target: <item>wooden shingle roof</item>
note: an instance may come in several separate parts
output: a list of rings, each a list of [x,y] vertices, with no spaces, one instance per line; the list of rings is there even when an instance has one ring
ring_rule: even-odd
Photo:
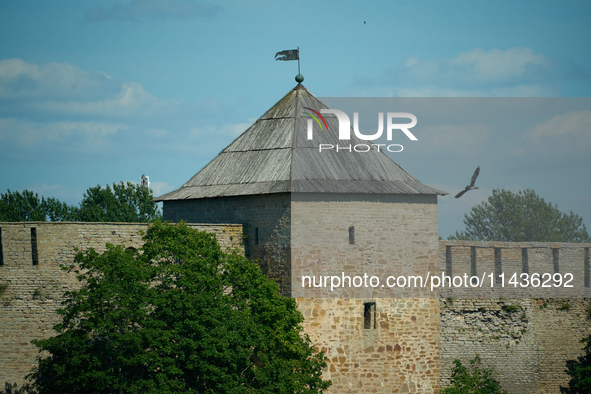
[[[344,146],[369,143],[358,139],[352,134],[350,142],[338,141],[338,122],[335,116],[325,116],[329,130],[315,130],[314,140],[307,140],[308,111],[304,107],[312,108],[318,111],[327,107],[300,84],[279,101],[207,165],[180,188],[157,198],[156,201],[163,201],[246,195],[298,192],[331,193],[436,194],[442,195],[446,193],[422,184],[383,152],[372,151],[364,153],[330,150],[319,151],[319,143]]]

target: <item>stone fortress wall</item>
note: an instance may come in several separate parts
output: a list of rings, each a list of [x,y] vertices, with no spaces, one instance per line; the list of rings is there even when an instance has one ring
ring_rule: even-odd
[[[343,384],[337,392],[360,392],[359,387],[347,386],[351,381],[345,376],[357,376],[364,381],[375,381],[376,392],[396,392],[382,385],[388,365],[392,367],[391,378],[400,378],[398,371],[408,371],[410,376],[420,364],[408,362],[407,352],[420,356],[423,339],[415,338],[415,332],[427,333],[431,348],[439,348],[439,361],[429,373],[438,375],[443,386],[448,383],[454,358],[466,362],[479,353],[485,365],[493,368],[497,377],[510,393],[558,393],[560,384],[566,384],[565,361],[575,359],[581,352],[580,339],[591,333],[590,302],[584,298],[571,298],[566,292],[558,297],[537,298],[525,292],[513,297],[505,297],[505,293],[493,294],[442,290],[437,305],[419,300],[377,299],[372,313],[376,322],[365,329],[366,299],[300,299],[298,303],[306,319],[305,328],[313,338],[323,330],[327,332],[316,340],[329,356],[329,369],[335,377],[340,376]],[[29,341],[52,335],[52,328],[58,320],[55,310],[60,307],[61,293],[78,285],[74,277],[62,271],[58,265],[72,263],[76,248],[82,250],[92,247],[101,252],[107,242],[137,248],[141,246],[140,230],[146,230],[146,224],[110,223],[69,223],[27,222],[23,223],[0,223],[0,331],[0,385],[7,381],[21,383],[34,364],[37,350]],[[575,283],[584,295],[589,288],[589,254],[590,244],[514,243],[454,241],[439,241],[439,270],[447,275],[480,274],[486,272],[573,273]],[[202,230],[214,232],[222,245],[244,251],[244,231],[241,225],[205,224],[192,226]],[[400,392],[424,392],[413,382],[401,384],[390,379],[391,388],[398,387]],[[424,325],[432,320],[432,314],[439,315],[439,327],[432,325],[436,332],[431,333]],[[261,238],[266,234],[262,222],[259,230]],[[380,343],[386,334],[389,343]],[[357,348],[346,348],[353,342]],[[338,310],[338,315],[326,316]],[[341,342],[343,347],[332,345]]]
[[[29,222],[16,223],[0,223],[0,388],[7,382],[20,384],[36,362],[37,348],[29,342],[34,339],[46,338],[54,334],[52,328],[60,320],[55,311],[61,307],[62,293],[80,286],[74,274],[67,273],[60,268],[60,264],[72,264],[78,248],[81,252],[91,247],[100,252],[106,250],[105,243],[128,247],[139,248],[142,244],[140,232],[147,230],[147,225],[138,223]],[[189,225],[203,231],[214,232],[222,247],[236,248],[243,253],[242,226],[231,224],[206,225]]]
[[[559,393],[561,385],[566,385],[569,378],[565,372],[567,360],[573,360],[582,354],[580,340],[591,334],[590,269],[590,244],[548,243],[524,242],[520,243],[456,241],[439,241],[440,272],[450,275],[474,274],[478,276],[494,272],[496,291],[484,291],[479,295],[479,289],[440,289],[440,358],[442,387],[448,383],[454,359],[460,359],[465,366],[478,353],[484,365],[494,370],[497,378],[509,393]],[[538,287],[524,287],[527,283],[519,280],[517,289],[506,283],[514,273],[520,274],[559,274],[563,277],[568,273],[573,274],[573,288],[541,288],[544,280],[532,282]],[[496,279],[500,273],[505,273],[505,289],[500,288],[500,280]]]

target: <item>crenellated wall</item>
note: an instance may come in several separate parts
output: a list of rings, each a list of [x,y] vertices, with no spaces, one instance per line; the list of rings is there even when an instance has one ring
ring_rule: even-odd
[[[569,382],[565,369],[567,360],[573,360],[582,354],[580,340],[591,333],[591,304],[589,298],[589,244],[548,243],[526,242],[521,243],[454,241],[440,241],[439,251],[440,271],[448,276],[481,275],[493,272],[496,280],[494,289],[470,288],[440,289],[440,318],[441,380],[442,386],[448,384],[454,359],[459,359],[466,365],[476,354],[480,355],[484,365],[495,371],[496,377],[509,393],[560,393],[560,386]],[[518,281],[518,288],[514,288],[505,281],[506,288],[500,288],[500,283],[497,279],[500,273],[505,273],[505,278],[526,273],[530,278],[534,274],[559,274],[563,277],[568,273],[573,275],[572,288],[559,287],[541,288],[544,280],[523,287],[526,283]]]
[[[465,274],[487,279],[482,287],[463,286],[441,288],[441,297],[506,297],[510,296],[535,298],[548,297],[591,297],[589,261],[590,244],[527,242],[487,242],[465,241],[440,241],[439,246],[440,272],[451,277]],[[512,278],[517,280],[517,285],[509,283]]]

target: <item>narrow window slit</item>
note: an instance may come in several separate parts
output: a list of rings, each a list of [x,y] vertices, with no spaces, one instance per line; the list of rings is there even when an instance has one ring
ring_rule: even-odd
[[[588,288],[591,287],[590,268],[590,248],[586,247],[584,250],[584,286]]]
[[[376,303],[374,302],[367,302],[369,303],[364,303],[364,329],[375,329],[376,327]]]
[[[39,264],[38,256],[37,241],[37,237],[36,228],[32,227],[30,230],[31,236],[31,244],[32,260],[32,264],[35,266]]]
[[[354,226],[350,226],[349,229],[349,244],[355,244],[355,230]]]
[[[528,250],[527,248],[522,248],[522,273],[529,273]]]
[[[2,230],[0,227],[0,266],[2,266],[4,265],[3,254],[2,235]]]

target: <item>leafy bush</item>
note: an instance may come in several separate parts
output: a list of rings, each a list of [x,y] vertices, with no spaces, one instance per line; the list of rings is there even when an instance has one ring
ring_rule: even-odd
[[[591,336],[581,339],[581,343],[585,343],[584,350],[585,354],[576,360],[570,360],[566,362],[567,368],[566,372],[571,378],[567,387],[561,387],[561,393],[570,394],[586,394],[591,393]]]
[[[474,359],[470,361],[470,368],[465,367],[458,359],[454,360],[455,367],[452,372],[451,386],[443,389],[442,394],[506,394],[507,392],[501,388],[500,383],[493,378],[491,372],[481,366],[481,360],[478,354]]]
[[[65,296],[64,309],[59,310],[63,320],[55,328],[57,336],[32,342],[41,349],[38,366],[29,377],[37,393],[306,393],[318,393],[330,386],[330,382],[322,380],[321,371],[326,366],[324,354],[316,352],[301,326],[303,319],[294,299],[280,296],[276,284],[265,276],[257,265],[241,255],[224,253],[216,241],[215,235],[193,229],[184,224],[172,225],[156,222],[148,228],[142,249],[136,250],[110,245],[102,255],[91,249],[76,256],[74,270],[83,284],[80,290],[68,291]]]

